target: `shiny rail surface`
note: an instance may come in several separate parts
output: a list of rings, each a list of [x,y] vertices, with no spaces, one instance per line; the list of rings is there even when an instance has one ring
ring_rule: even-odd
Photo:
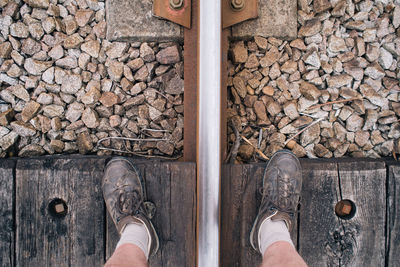
[[[219,234],[220,184],[220,177],[221,173],[220,168],[220,146],[221,94],[221,1],[207,0],[209,1],[200,1],[199,36],[200,45],[199,48],[199,89],[198,122],[197,163],[198,188],[198,267],[217,267],[219,264]]]

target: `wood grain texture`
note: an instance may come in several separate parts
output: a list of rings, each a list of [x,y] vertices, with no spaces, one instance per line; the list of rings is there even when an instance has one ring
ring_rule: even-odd
[[[252,248],[250,242],[250,232],[257,214],[262,197],[259,190],[262,186],[262,180],[266,164],[253,164],[249,165],[223,165],[222,171],[221,214],[221,266],[256,266],[260,265],[262,259],[261,255]],[[297,220],[295,219],[293,230],[291,234],[294,244],[297,244]]]
[[[195,266],[196,258],[195,238],[196,234],[196,167],[194,163],[162,162],[153,161],[146,163],[137,163],[135,164],[145,181],[148,201],[153,202],[157,209],[155,216],[152,221],[160,240],[160,249],[157,254],[149,259],[149,266]],[[119,237],[111,218],[107,215],[107,238],[106,259],[111,256],[119,239]]]
[[[387,228],[386,261],[388,267],[395,267],[399,266],[400,262],[400,253],[399,255],[400,247],[400,166],[398,163],[395,165],[388,165],[388,180],[387,215]]]
[[[299,228],[299,252],[309,266],[328,266],[329,260],[327,250],[327,240],[331,237],[330,228],[335,228],[337,224],[337,220],[334,211],[334,207],[339,197],[336,190],[338,186],[337,171],[337,165],[334,163],[312,163],[303,164],[303,182],[301,198]]]
[[[14,174],[15,160],[1,160],[0,169],[0,266],[14,266],[14,215],[13,217],[14,201]]]
[[[261,255],[251,248],[249,237],[253,221],[257,213],[257,204],[262,199],[256,192],[258,186],[261,186],[261,178],[263,174],[263,167],[260,165],[224,165],[222,169],[221,208],[221,247],[220,252],[221,266],[258,266],[261,262]]]
[[[385,223],[386,201],[386,171],[384,162],[349,162],[318,164],[309,164],[304,170],[303,188],[300,215],[300,228],[299,243],[300,253],[310,266],[385,266]],[[334,211],[336,203],[342,199],[350,199],[356,204],[356,213],[352,219],[344,220],[337,217]]]
[[[340,180],[341,198],[353,200],[357,208],[355,215],[352,219],[343,222],[343,233],[352,235],[353,243],[353,251],[351,261],[352,266],[385,266],[385,227],[386,205],[386,167],[384,162],[353,162],[339,163],[338,166]]]
[[[101,190],[101,183],[105,158],[88,156],[64,156],[32,159],[0,160],[0,266],[102,266],[105,258],[111,256],[119,237],[110,218],[105,226],[106,213]],[[301,160],[303,171],[303,186],[298,233],[297,226],[291,236],[298,245],[299,252],[310,266],[399,266],[400,256],[400,165],[395,162],[374,161],[366,160],[340,159],[327,161],[319,160]],[[195,266],[196,258],[195,236],[196,230],[196,171],[194,163],[147,161],[135,161],[146,182],[148,199],[156,204],[157,212],[153,222],[160,238],[161,248],[155,257],[150,259],[150,266]],[[258,266],[262,257],[250,247],[249,235],[261,198],[258,190],[261,186],[265,164],[224,165],[222,169],[221,200],[221,266]],[[355,216],[349,220],[339,219],[334,212],[335,204],[342,199],[353,200],[357,208]],[[63,219],[49,215],[48,204],[53,198],[63,198],[68,204],[69,213]]]
[[[101,266],[104,262],[104,217],[105,211],[101,187],[101,181],[104,164],[104,159],[86,157],[82,158],[77,157],[72,159],[64,158],[19,159],[16,168],[16,258],[19,266]],[[68,212],[66,216],[58,219],[49,213],[48,204],[55,198],[63,199],[68,204]]]

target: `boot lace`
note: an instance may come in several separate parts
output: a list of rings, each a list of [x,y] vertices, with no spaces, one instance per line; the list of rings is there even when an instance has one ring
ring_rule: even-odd
[[[293,184],[290,178],[281,174],[283,173],[276,167],[277,177],[273,180],[277,183],[273,185],[270,181],[266,183],[263,188],[260,188],[260,193],[262,196],[263,208],[267,208],[272,211],[275,210],[286,213],[293,216],[298,203],[299,195],[296,191],[294,182]]]
[[[118,200],[116,203],[116,207],[119,212],[125,215],[136,215],[140,213],[143,202],[143,200],[138,190],[134,189],[134,190],[127,191],[124,187],[126,186],[121,186],[123,187],[119,187],[115,190],[121,192]]]

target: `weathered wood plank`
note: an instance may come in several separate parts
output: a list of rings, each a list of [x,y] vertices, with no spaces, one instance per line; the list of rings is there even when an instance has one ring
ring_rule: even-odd
[[[352,266],[385,266],[385,227],[386,205],[386,167],[384,162],[365,162],[354,162],[338,163],[339,171],[341,195],[342,199],[351,199],[355,204],[357,209],[353,219],[342,222],[345,234],[353,235],[353,257],[351,263]]]
[[[262,180],[266,164],[252,164],[250,165],[224,165],[222,169],[222,175],[221,204],[222,208],[221,215],[221,266],[258,266],[262,259],[261,255],[252,248],[250,242],[250,232],[257,214],[261,199],[261,195],[259,190],[262,186]],[[297,220],[296,219],[291,235],[295,246],[297,242]]]
[[[14,160],[2,159],[0,162],[0,266],[14,266],[14,218],[13,214],[14,202],[14,174],[15,162]]]
[[[222,169],[221,206],[221,266],[258,266],[261,262],[261,255],[251,248],[249,237],[252,225],[257,213],[258,206],[261,200],[261,196],[257,192],[257,188],[262,185],[262,178],[264,167],[263,165],[224,165]]]
[[[324,166],[320,163],[311,164],[305,168],[300,216],[300,226],[299,241],[300,253],[310,266],[385,266],[385,227],[386,193],[386,171],[384,162],[376,162],[361,161],[355,162],[349,161],[336,164],[328,163]],[[356,204],[356,213],[352,219],[344,220],[336,216],[334,209],[337,202],[342,199],[349,199]]]
[[[107,243],[104,247],[104,209],[101,188],[104,159],[85,157],[69,159],[65,158],[21,159],[17,165],[15,187],[6,177],[13,174],[14,162],[9,160],[0,160],[0,266],[20,266],[37,264],[41,266],[98,266],[104,263],[104,248],[108,258],[113,251],[118,238],[113,222],[107,224]],[[386,165],[379,161],[317,161],[303,160],[303,186],[299,232],[299,252],[310,266],[384,266],[386,253],[386,266],[397,266],[400,261],[399,215],[400,165],[388,165],[388,195],[386,207]],[[161,248],[158,254],[150,260],[150,266],[195,266],[196,190],[195,165],[190,163],[164,163],[154,161],[137,163],[145,179],[149,199],[155,203],[158,209],[153,221],[161,240]],[[265,164],[227,165],[223,166],[221,230],[221,266],[257,266],[261,261],[261,256],[250,247],[249,235],[261,198],[258,189],[261,185]],[[338,219],[334,212],[335,204],[341,199],[351,199],[358,206],[355,216],[349,220]],[[64,219],[50,217],[47,205],[55,196],[67,200],[69,212]],[[13,220],[12,195],[16,186],[16,264],[13,263]],[[385,220],[387,210],[387,232],[385,252]],[[296,241],[297,232],[293,232]]]
[[[101,180],[104,164],[104,159],[95,157],[73,157],[71,158],[19,159],[16,168],[16,261],[18,266],[101,266],[104,262],[104,221],[105,207],[102,199]],[[52,215],[48,205],[55,197],[64,200],[68,207],[68,212],[63,218]]]
[[[330,226],[335,227],[337,223],[336,216],[334,212],[334,207],[338,199],[336,190],[338,186],[337,171],[337,165],[334,163],[312,163],[303,164],[303,182],[301,198],[299,228],[299,252],[309,266],[329,266],[330,259],[326,249],[327,245],[326,241],[330,238]]]
[[[154,203],[157,209],[155,216],[152,221],[160,239],[160,249],[156,255],[149,259],[149,266],[195,266],[196,252],[195,245],[196,231],[196,167],[194,163],[171,162],[162,162],[153,161],[145,163],[137,163],[136,165],[145,181],[148,200]],[[107,213],[107,238],[106,259],[111,256],[119,239],[118,234],[112,221]]]
[[[396,267],[400,265],[400,253],[399,255],[400,247],[400,165],[399,164],[395,165],[388,165],[388,186],[387,193],[388,191],[387,202],[387,242],[386,246],[387,250],[386,253],[387,257],[386,261],[388,267]]]

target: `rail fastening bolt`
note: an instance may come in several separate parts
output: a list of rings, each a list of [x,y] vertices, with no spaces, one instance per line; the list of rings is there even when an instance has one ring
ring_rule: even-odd
[[[170,7],[173,9],[177,10],[182,8],[184,3],[184,0],[169,0]]]
[[[232,8],[236,11],[239,11],[243,9],[245,5],[245,0],[231,0],[231,4]]]

